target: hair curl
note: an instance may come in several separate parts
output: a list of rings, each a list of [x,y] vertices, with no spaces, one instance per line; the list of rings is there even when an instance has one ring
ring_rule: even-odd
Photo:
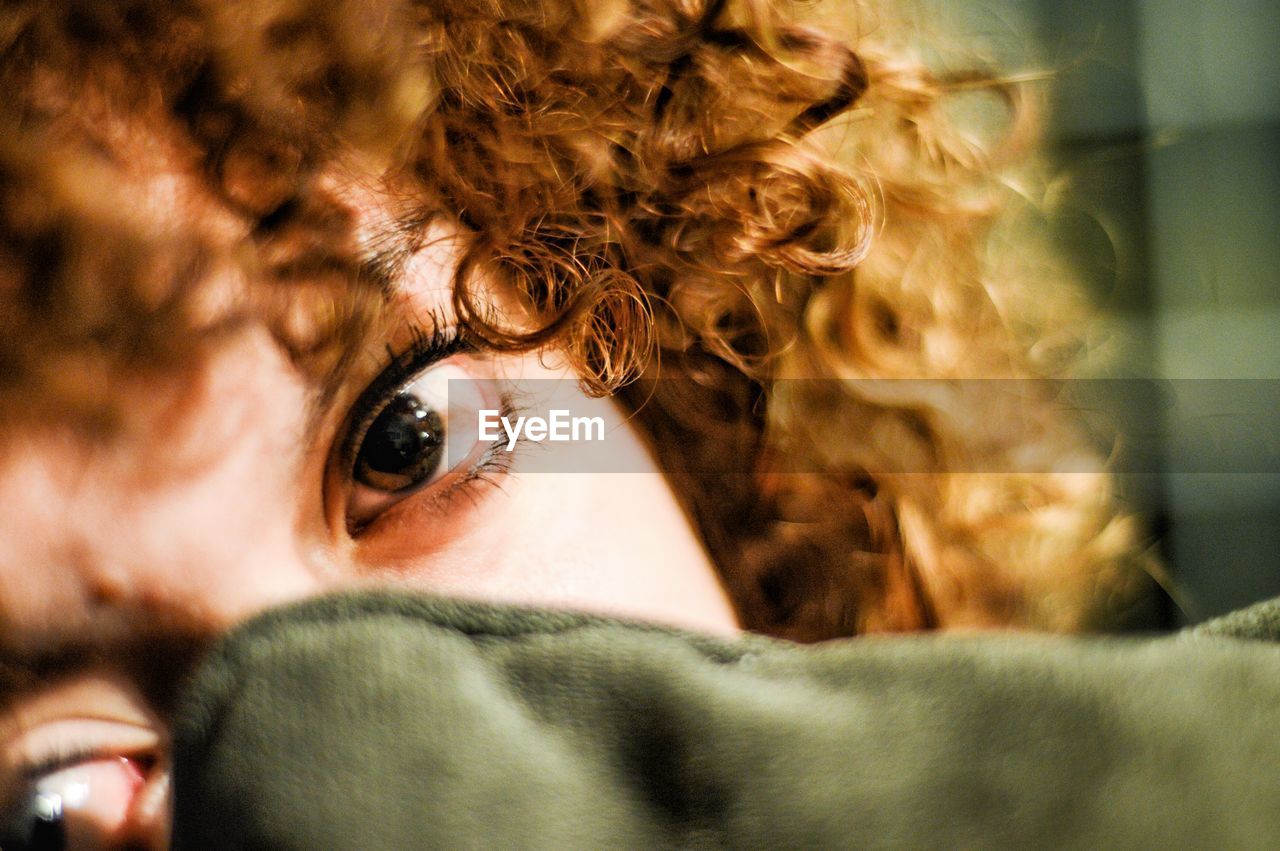
[[[2,368],[5,400],[19,399],[51,374],[56,357],[118,357],[117,371],[188,356],[210,337],[208,315],[189,309],[209,269],[226,262],[271,285],[248,291],[242,317],[267,315],[298,362],[316,373],[332,374],[365,321],[377,287],[358,275],[349,216],[319,176],[359,152],[396,188],[402,232],[419,236],[436,215],[453,217],[471,235],[452,291],[457,316],[494,349],[563,349],[594,392],[622,394],[697,521],[747,628],[809,641],[870,631],[1001,624],[1068,630],[1108,624],[1141,594],[1150,569],[1132,521],[1115,510],[1106,470],[1039,382],[1066,374],[1085,312],[1067,276],[1017,218],[1034,184],[1035,107],[1029,90],[990,73],[931,71],[884,10],[851,0],[809,10],[769,0],[280,0],[270,1],[7,3],[0,20],[7,139],[0,148]],[[245,223],[249,251],[222,255],[186,234],[159,236],[113,218],[83,187],[106,188],[129,164],[95,154],[95,109],[165,139],[219,203]],[[948,107],[977,91],[1005,110],[1004,132],[980,138]],[[497,312],[475,269],[501,282],[527,310],[515,318]],[[322,332],[294,333],[287,317],[300,311],[325,318]],[[980,377],[1018,381],[1015,403],[998,385],[938,383]]]

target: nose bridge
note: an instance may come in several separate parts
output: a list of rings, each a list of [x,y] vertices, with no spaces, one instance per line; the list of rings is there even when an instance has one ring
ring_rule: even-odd
[[[286,513],[278,509],[258,512],[256,517],[223,516],[213,523],[203,511],[189,521],[151,522],[136,546],[118,549],[92,570],[93,581],[101,583],[103,577],[117,584],[122,573],[125,585],[113,587],[140,616],[182,624],[191,631],[215,634],[264,609],[315,594],[319,589],[316,569],[304,561]],[[123,569],[107,570],[109,564],[123,565]]]
[[[124,540],[110,555],[115,564],[124,565],[130,592],[143,611],[159,616],[189,619],[194,626],[217,632],[263,609],[316,593],[319,574],[302,554],[311,550],[301,539],[316,534],[313,528],[304,533],[298,517],[319,515],[320,490],[303,486],[318,477],[305,465],[294,417],[298,404],[269,404],[275,397],[263,390],[250,406],[229,391],[213,393],[197,419],[209,426],[182,433],[185,443],[200,463],[167,471],[158,485],[116,504],[104,528],[122,530]],[[111,505],[111,484],[105,480],[98,504]],[[294,388],[289,384],[280,392],[288,402],[296,402]],[[139,465],[147,459],[145,451],[136,460]]]
[[[64,503],[65,512],[51,524],[50,538],[62,540],[54,559],[76,582],[78,595],[83,606],[113,608],[119,617],[137,620],[139,629],[168,628],[195,636],[215,634],[263,609],[314,594],[318,589],[318,571],[303,558],[295,519],[297,506],[287,478],[232,454],[198,474],[176,478],[159,488],[141,489],[110,475],[95,476],[91,485],[83,479],[74,497]]]
[[[303,558],[287,510],[263,511],[261,504],[243,512],[195,511],[200,499],[175,515],[171,499],[162,510],[122,498],[107,510],[99,499],[96,511],[86,500],[62,504],[65,510],[27,513],[25,525],[11,512],[0,518],[0,657],[56,661],[57,671],[88,664],[123,673],[142,687],[155,707],[164,707],[188,667],[220,633],[266,608],[317,594],[321,572]]]

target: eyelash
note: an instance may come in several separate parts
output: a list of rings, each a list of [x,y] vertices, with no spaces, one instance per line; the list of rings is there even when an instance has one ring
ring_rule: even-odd
[[[501,488],[501,474],[510,470],[514,461],[515,452],[508,452],[501,450],[505,439],[501,437],[486,447],[478,459],[457,479],[441,492],[436,494],[432,504],[438,506],[446,505],[456,497],[462,495],[471,495],[470,485],[484,484]],[[500,416],[512,417],[515,409],[511,406],[508,399],[504,396],[500,404]]]
[[[55,744],[48,753],[40,758],[25,765],[22,770],[22,786],[28,790],[44,776],[80,763],[109,755],[115,755],[114,751],[105,750],[97,745],[82,744],[67,741]]]
[[[430,332],[417,325],[409,329],[412,337],[409,347],[398,354],[388,346],[388,364],[357,398],[348,415],[348,426],[338,455],[345,475],[350,476],[361,445],[369,429],[393,396],[417,376],[455,354],[477,352],[478,348],[466,334],[433,314]],[[470,487],[481,483],[501,488],[501,475],[511,468],[516,453],[501,451],[505,439],[500,437],[488,446],[463,474],[446,487],[433,495],[430,502],[432,509],[441,510],[456,497],[471,494]],[[501,416],[513,417],[517,409],[510,395],[503,393],[498,400]],[[348,532],[355,534],[367,528],[373,520],[354,525],[348,524]]]
[[[357,398],[348,416],[349,425],[339,455],[344,471],[353,469],[359,448],[369,428],[395,392],[412,380],[415,375],[455,354],[476,352],[474,344],[460,331],[433,317],[432,328],[429,332],[416,325],[411,330],[412,339],[408,348],[397,354],[388,346],[389,363]]]

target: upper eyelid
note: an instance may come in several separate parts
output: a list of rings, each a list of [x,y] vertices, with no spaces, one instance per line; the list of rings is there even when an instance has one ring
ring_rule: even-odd
[[[352,469],[362,439],[383,405],[397,391],[413,380],[416,375],[456,354],[472,354],[478,350],[473,341],[461,330],[437,324],[431,333],[415,330],[413,342],[398,354],[389,351],[389,361],[352,404],[345,420],[345,430],[338,456],[344,470]]]
[[[19,772],[19,781],[27,788],[46,775],[92,759],[118,755],[114,749],[97,744],[81,743],[65,743],[43,755],[22,765]]]

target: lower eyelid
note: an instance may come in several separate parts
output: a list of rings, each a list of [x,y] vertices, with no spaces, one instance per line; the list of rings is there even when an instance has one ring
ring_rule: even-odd
[[[505,474],[510,468],[518,451],[514,452],[505,452],[505,437],[484,447],[475,460],[464,470],[451,473],[453,480],[442,486],[437,482],[435,487],[429,486],[421,491],[395,499],[368,521],[349,530],[353,536],[365,536],[375,534],[378,529],[390,523],[398,525],[406,522],[406,516],[425,513],[437,520],[448,512],[449,507],[456,498],[466,493],[468,488],[484,482],[493,483],[492,474]]]
[[[474,414],[480,410],[497,408],[506,416],[512,411],[509,396],[500,390],[496,379],[476,377],[451,360],[431,365],[398,392],[404,392],[420,381],[424,386],[421,398],[446,412],[446,438],[442,474],[433,480],[424,480],[420,485],[398,491],[385,491],[355,482],[349,474],[342,473],[348,482],[342,487],[346,533],[352,537],[364,536],[386,514],[395,513],[401,503],[413,500],[439,505],[443,499],[466,485],[474,478],[497,466],[480,464],[480,459],[492,453],[494,446],[487,445],[477,448],[479,439],[476,429],[478,421]],[[462,397],[461,401],[452,398],[451,388]],[[427,386],[434,372],[439,372],[431,386]],[[462,384],[462,388],[455,387],[455,382]]]
[[[357,538],[358,558],[369,572],[397,575],[403,570],[417,567],[434,553],[442,552],[453,540],[475,528],[474,524],[489,522],[483,509],[480,502],[488,490],[502,490],[504,478],[518,460],[524,448],[518,444],[513,452],[507,452],[503,437],[485,445],[474,461],[446,486],[432,492],[410,496],[393,505],[360,530]],[[504,395],[499,403],[503,416],[513,416],[516,410]],[[441,518],[450,518],[450,522],[440,523]]]

